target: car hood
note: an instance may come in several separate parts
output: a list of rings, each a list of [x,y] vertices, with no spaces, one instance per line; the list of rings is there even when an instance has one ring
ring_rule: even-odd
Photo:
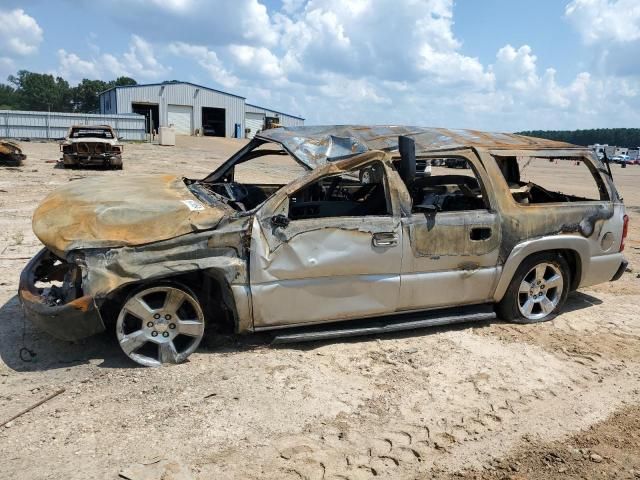
[[[107,143],[113,145],[117,144],[118,140],[117,139],[113,139],[94,137],[84,137],[80,138],[67,138],[62,142],[67,144],[84,143]]]
[[[233,213],[233,209],[220,202],[212,206],[199,201],[186,186],[182,178],[169,175],[137,176],[133,175],[126,177],[96,177],[75,181],[49,194],[37,208],[33,216],[33,231],[43,244],[60,256],[74,249],[134,246],[165,240],[195,231],[214,228],[224,217]]]

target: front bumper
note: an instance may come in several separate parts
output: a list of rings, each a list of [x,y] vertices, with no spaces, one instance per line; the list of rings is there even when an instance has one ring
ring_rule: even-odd
[[[92,297],[85,295],[79,295],[65,303],[62,299],[60,292],[65,291],[72,291],[72,287],[64,283],[68,281],[68,274],[64,277],[62,287],[42,288],[35,286],[37,282],[59,281],[62,273],[71,271],[74,267],[63,262],[55,265],[55,257],[47,249],[43,249],[30,261],[21,273],[19,285],[19,297],[26,317],[41,330],[46,332],[58,339],[69,341],[75,341],[104,331],[105,327],[97,305]]]
[[[106,154],[68,154],[64,153],[62,158],[64,165],[74,166],[72,165],[89,166],[116,166],[122,164],[122,156],[119,154],[104,153]]]

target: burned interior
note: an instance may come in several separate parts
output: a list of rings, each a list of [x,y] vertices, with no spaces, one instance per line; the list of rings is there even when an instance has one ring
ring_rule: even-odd
[[[568,157],[558,156],[531,156],[523,154],[517,156],[505,156],[493,155],[510,189],[514,199],[521,205],[566,202],[574,202],[600,200],[609,200],[609,194],[601,177],[596,174],[594,166],[585,157],[575,156]],[[567,178],[566,190],[562,192],[549,190],[544,187],[544,179],[537,178],[536,167],[541,162],[547,162],[556,166],[559,161],[573,165],[576,173],[572,178]],[[606,176],[611,174],[605,171]]]

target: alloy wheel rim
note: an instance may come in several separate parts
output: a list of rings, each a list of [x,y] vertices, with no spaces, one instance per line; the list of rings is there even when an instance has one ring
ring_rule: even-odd
[[[555,309],[559,303],[563,292],[564,282],[562,274],[559,267],[552,263],[545,262],[537,265],[530,270],[524,277],[520,285],[518,292],[518,307],[521,314],[529,320],[540,320],[551,314]]]
[[[128,299],[120,310],[116,325],[116,331],[119,344],[124,353],[136,363],[146,366],[160,366],[164,364],[181,363],[196,350],[204,334],[204,315],[197,301],[189,294],[178,288],[167,286],[144,289]]]

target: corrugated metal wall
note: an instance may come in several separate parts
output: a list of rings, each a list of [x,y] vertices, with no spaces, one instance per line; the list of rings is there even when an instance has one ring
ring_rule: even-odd
[[[280,120],[280,125],[289,127],[292,126],[304,126],[304,119],[286,114],[284,113],[249,104],[245,104],[246,112],[251,113],[262,113],[268,116],[273,117],[278,117]]]
[[[109,95],[117,95],[117,113],[132,113],[132,103],[159,104],[160,126],[168,126],[167,105],[193,105],[193,129],[202,129],[202,107],[224,108],[226,110],[225,119],[226,137],[233,137],[235,133],[235,123],[240,124],[240,132],[244,132],[244,120],[245,102],[244,98],[210,90],[189,84],[181,83],[177,84],[147,85],[131,87],[120,87],[102,94],[101,99],[101,111],[106,112],[106,107],[110,100]]]
[[[74,125],[95,125],[106,124],[111,126],[116,130],[118,135],[128,140],[145,140],[145,117],[137,114],[119,115],[107,115],[49,112],[41,112],[0,110],[0,136],[7,138],[29,138],[56,139],[65,137],[69,128]]]

